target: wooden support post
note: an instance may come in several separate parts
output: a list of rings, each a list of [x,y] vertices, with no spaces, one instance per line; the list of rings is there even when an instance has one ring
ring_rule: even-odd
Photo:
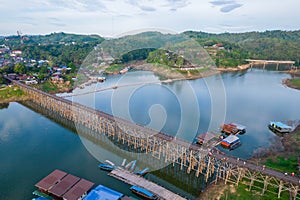
[[[264,185],[262,193],[263,195],[267,189],[267,187],[269,182],[269,178],[267,175],[264,180]]]
[[[209,155],[208,157],[208,161],[206,169],[206,183],[208,180],[210,169],[211,162],[211,158]]]
[[[201,158],[199,155],[197,162],[197,166],[196,177],[198,177],[200,172],[201,162]]]
[[[253,176],[251,176],[251,179],[249,187],[249,191],[251,191],[252,186],[254,182],[255,177]]]
[[[187,171],[188,175],[190,173],[192,166],[192,155],[193,151],[191,150],[190,150],[189,159],[189,165]]]
[[[236,183],[237,187],[242,176],[243,169],[242,168],[238,168],[238,175]]]
[[[276,71],[280,70],[279,69],[279,63],[277,63],[276,67]]]
[[[226,175],[225,178],[225,184],[227,184],[229,178],[230,172],[230,170],[228,171],[225,170]]]
[[[294,197],[293,195],[294,198],[292,199],[296,200],[297,198],[298,190],[298,186],[296,186],[293,192]]]
[[[283,181],[280,181],[278,195],[278,199],[279,199],[282,191],[283,185]]]

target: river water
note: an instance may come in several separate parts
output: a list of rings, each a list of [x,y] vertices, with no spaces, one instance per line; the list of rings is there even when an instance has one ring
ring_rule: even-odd
[[[138,123],[190,141],[199,133],[215,128],[214,121],[236,122],[247,126],[247,133],[239,136],[243,145],[234,151],[225,152],[243,158],[249,158],[259,147],[268,147],[277,136],[266,128],[270,120],[290,122],[300,120],[300,112],[299,108],[300,94],[298,90],[287,88],[281,84],[282,79],[290,77],[289,75],[278,72],[256,70],[224,74],[220,77],[213,77],[209,80],[200,79],[161,84],[151,84],[134,86],[102,91],[98,93],[74,97],[73,100],[118,116],[126,118]],[[124,193],[132,196],[129,190],[129,186],[108,176],[106,172],[100,171],[97,167],[99,161],[82,140],[74,131],[62,126],[18,103],[10,103],[8,108],[0,109],[0,199],[31,199],[35,183],[55,169],[60,169],[99,184],[103,184]],[[79,92],[97,88],[97,89],[127,83],[129,78],[137,82],[157,81],[160,79],[150,72],[131,72],[126,75],[107,77],[107,81],[90,86],[82,90],[76,88],[75,92]],[[225,96],[218,96],[209,91],[211,83],[221,79],[224,86]],[[211,120],[211,115],[215,112],[215,118]],[[221,98],[216,101],[212,98]]]

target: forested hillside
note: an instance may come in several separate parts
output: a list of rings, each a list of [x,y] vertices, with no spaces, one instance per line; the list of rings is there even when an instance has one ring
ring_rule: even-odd
[[[217,64],[221,65],[227,62],[227,66],[233,66],[239,63],[243,63],[243,59],[247,58],[258,59],[286,60],[291,60],[296,61],[296,65],[299,65],[300,57],[300,31],[284,31],[277,30],[273,31],[258,32],[236,33],[231,33],[213,34],[209,33],[188,31],[183,33],[189,36],[196,39],[200,44],[204,46],[208,46],[219,43],[223,44],[226,51],[218,51],[215,56],[212,56],[215,60]]]
[[[48,60],[50,66],[59,65],[66,65],[69,63],[73,63],[79,66],[85,58],[93,49],[96,45],[100,43],[104,40],[102,37],[95,35],[81,35],[62,33],[52,33],[48,35],[19,36],[12,36],[0,38],[0,44],[3,44],[7,46],[12,50],[21,50],[23,58],[38,60]]]

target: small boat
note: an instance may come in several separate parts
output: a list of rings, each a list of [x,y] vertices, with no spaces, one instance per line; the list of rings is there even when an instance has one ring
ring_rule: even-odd
[[[100,82],[104,82],[106,79],[106,77],[99,77],[96,79]]]
[[[229,136],[223,139],[220,144],[221,144],[222,147],[232,150],[235,149],[241,145],[240,139],[237,136],[233,135],[229,135]]]
[[[132,186],[130,189],[132,192],[143,197],[147,199],[157,199],[157,198],[154,194],[147,190],[143,188],[136,186]]]
[[[231,134],[242,134],[246,132],[246,126],[234,123],[231,123],[227,124],[223,124],[221,127],[221,131],[222,133]]]
[[[103,170],[107,171],[111,171],[115,169],[115,166],[107,164],[99,164],[98,167]]]
[[[292,127],[285,124],[281,122],[270,122],[268,126],[270,130],[271,130],[275,132],[282,133],[282,134],[291,132],[292,131]]]
[[[147,174],[149,169],[150,168],[145,168],[140,171],[135,174],[142,176],[143,176]]]

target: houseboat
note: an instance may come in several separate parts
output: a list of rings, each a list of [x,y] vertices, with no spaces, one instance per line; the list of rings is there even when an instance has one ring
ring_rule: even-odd
[[[206,132],[202,133],[196,136],[194,140],[194,144],[195,143],[199,145],[208,144],[214,141],[214,139],[218,136],[212,132]]]
[[[242,134],[246,132],[246,127],[243,125],[238,124],[234,123],[231,123],[227,124],[223,124],[221,127],[221,131],[222,133],[231,134]]]
[[[111,171],[115,169],[115,166],[107,164],[102,164],[104,163],[100,164],[99,163],[98,167],[103,170],[107,171]]]
[[[288,133],[292,131],[292,127],[285,124],[281,122],[270,122],[268,126],[270,130],[280,133]]]
[[[147,199],[152,199],[150,200],[157,199],[157,198],[154,194],[147,190],[143,188],[136,186],[132,186],[130,189],[132,192],[143,197]]]
[[[232,150],[240,146],[241,144],[240,140],[237,136],[233,135],[229,135],[229,136],[222,140],[220,144],[221,144],[222,147]]]

